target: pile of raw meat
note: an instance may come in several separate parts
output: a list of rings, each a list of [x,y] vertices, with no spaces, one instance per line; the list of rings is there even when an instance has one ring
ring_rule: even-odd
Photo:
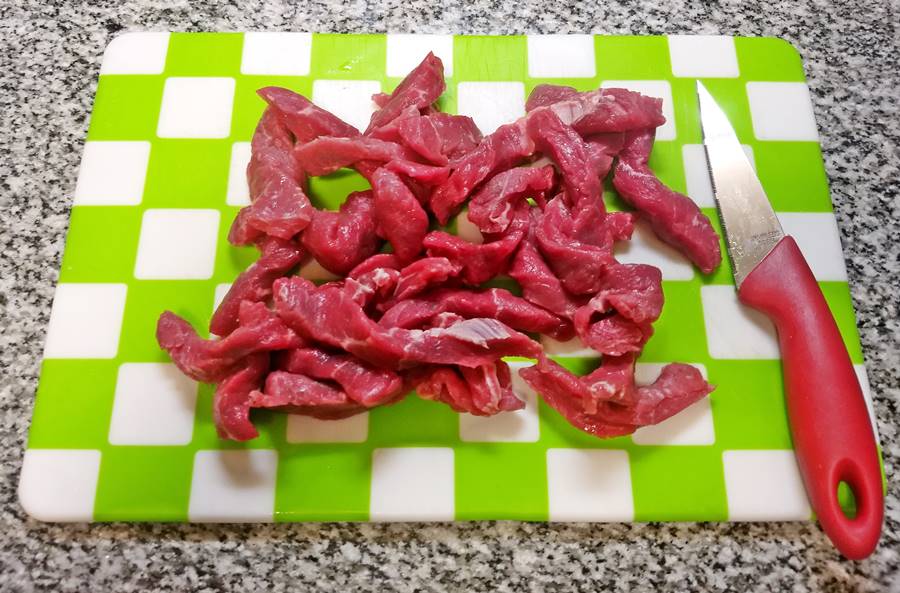
[[[258,92],[268,105],[256,129],[247,173],[252,203],[238,213],[228,238],[235,245],[256,245],[262,256],[239,276],[209,322],[214,339],[204,341],[185,320],[168,311],[158,319],[157,340],[183,372],[198,381],[216,383],[214,418],[221,437],[244,441],[258,436],[249,412],[258,407],[329,419],[342,418],[397,401],[412,392],[460,411],[485,416],[520,409],[525,404],[512,392],[508,355],[537,359],[537,364],[521,371],[522,378],[575,427],[602,437],[621,435],[668,418],[709,393],[713,389],[691,365],[669,364],[652,386],[635,386],[634,365],[664,305],[660,270],[648,265],[618,263],[613,254],[614,242],[630,240],[636,215],[645,219],[660,238],[682,252],[705,273],[720,264],[719,238],[693,201],[665,187],[647,166],[656,128],[664,123],[660,100],[618,88],[580,92],[566,86],[539,85],[528,98],[525,116],[483,137],[471,118],[441,113],[434,105],[445,88],[442,62],[431,53],[392,93],[374,96],[378,109],[363,133],[289,89],[269,87]],[[349,194],[339,211],[317,210],[308,199],[308,178],[330,174],[350,166],[367,179],[372,189]],[[602,365],[587,376],[576,376],[543,355],[537,333],[563,341],[576,337],[602,355]],[[468,204],[468,218],[484,239],[476,244],[438,229]],[[309,257],[343,279],[318,286],[294,273]],[[603,181],[611,171],[614,188],[636,211],[607,213],[602,198]],[[522,294],[482,285],[499,276],[512,278]]]

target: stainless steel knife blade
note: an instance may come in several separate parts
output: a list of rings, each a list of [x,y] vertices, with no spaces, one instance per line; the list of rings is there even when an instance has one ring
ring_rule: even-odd
[[[701,82],[696,81],[700,107],[700,119],[713,189],[725,235],[727,249],[732,265],[735,281],[738,288],[749,273],[765,258],[784,236],[782,228],[760,182],[739,141],[726,115]]]

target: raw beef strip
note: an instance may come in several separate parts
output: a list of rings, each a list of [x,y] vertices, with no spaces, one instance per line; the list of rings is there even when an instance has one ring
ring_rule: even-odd
[[[668,188],[659,180],[647,165],[654,138],[653,130],[634,133],[630,135],[619,157],[613,177],[613,184],[620,195],[647,219],[657,236],[683,253],[705,273],[711,273],[721,262],[719,239],[709,220],[691,199]]]
[[[366,407],[372,407],[393,399],[403,391],[403,382],[400,376],[392,371],[373,367],[348,354],[335,354],[316,348],[304,348],[287,351],[278,362],[278,368],[291,373],[306,375],[315,379],[335,381],[351,399]]]
[[[385,164],[384,168],[396,173],[400,173],[409,178],[428,186],[437,185],[444,182],[449,177],[450,171],[449,167],[428,165],[404,160],[394,160]]]
[[[623,148],[625,133],[609,133],[607,134],[598,134],[586,139],[586,146],[596,175],[601,179],[605,179],[612,167],[614,159]]]
[[[530,112],[539,107],[545,107],[561,101],[575,98],[580,94],[574,87],[558,85],[548,84],[538,84],[529,95],[525,106],[526,112]]]
[[[377,268],[353,278],[349,277],[343,281],[343,288],[359,306],[365,308],[374,303],[381,303],[390,299],[400,278],[400,273],[397,269],[385,268]]]
[[[230,227],[227,239],[232,245],[241,246],[247,246],[255,243],[265,236],[264,232],[251,225],[249,221],[251,216],[251,206],[246,206],[239,210]]]
[[[640,351],[653,332],[652,324],[660,315],[664,300],[659,269],[645,264],[618,264],[608,269],[603,277],[600,289],[589,303],[579,308],[574,317],[575,328],[583,343],[604,355],[618,355]]]
[[[426,108],[436,101],[446,88],[444,80],[442,61],[430,52],[416,68],[411,71],[390,95],[390,99],[377,111],[373,114],[366,132],[379,128],[391,122],[403,112],[409,105],[421,110]]]
[[[371,97],[372,101],[377,107],[382,108],[387,104],[391,97],[392,96],[388,93],[379,92],[372,95]]]
[[[601,133],[622,132],[655,128],[665,123],[665,119],[662,114],[662,100],[619,88],[611,88],[585,92],[549,105],[546,109],[552,110],[563,122],[570,125],[583,137]],[[541,110],[536,108],[532,113]]]
[[[303,144],[321,136],[346,137],[359,136],[359,130],[327,111],[316,106],[306,98],[290,90],[279,87],[265,87],[256,92],[271,106],[277,110],[283,122],[295,137],[297,143]]]
[[[445,224],[456,209],[480,183],[499,170],[509,168],[534,153],[535,148],[534,143],[526,132],[523,119],[513,123],[500,126],[495,132],[484,138],[477,148],[467,153],[454,163],[454,170],[447,182],[437,187],[431,199],[431,209],[441,224]]]
[[[362,275],[380,268],[386,268],[398,270],[402,267],[396,256],[391,253],[379,253],[368,258],[359,264],[350,271],[348,275],[349,278],[356,278]]]
[[[610,391],[601,379],[596,386],[577,376],[555,362],[542,356],[537,365],[520,370],[519,373],[523,380],[543,398],[545,402],[559,412],[571,424],[579,429],[603,438],[627,435],[633,433],[637,426],[632,424],[611,422],[597,412],[591,413],[586,411],[586,402],[589,406],[596,407],[596,401],[619,389],[618,384]]]
[[[566,197],[572,205],[582,208],[590,207],[605,211],[601,195],[601,182],[596,170],[595,157],[589,150],[583,139],[569,126],[563,123],[552,110],[542,109],[531,113],[527,117],[527,131],[534,141],[538,150],[551,158],[556,164],[561,172]]]
[[[514,329],[522,331],[547,334],[558,339],[570,339],[573,335],[572,326],[565,320],[501,288],[491,288],[479,292],[457,289],[445,289],[434,291],[415,299],[402,300],[386,311],[379,324],[384,327],[394,327],[415,328],[420,327],[439,314],[449,312],[465,318],[489,318],[496,319]]]
[[[554,185],[555,177],[554,168],[550,165],[541,168],[520,167],[499,173],[482,186],[474,195],[469,204],[468,211],[468,218],[483,233],[499,233],[505,231],[512,220],[514,213],[527,197],[534,197],[539,202],[544,200],[544,196]]]
[[[567,293],[538,250],[534,236],[536,221],[529,228],[528,235],[521,243],[507,274],[521,286],[524,299],[549,311],[565,319],[573,319],[576,311],[583,301]]]
[[[317,288],[310,282],[301,278],[294,277],[278,279],[274,286],[274,299],[277,311],[287,324],[304,336],[334,347],[339,347],[364,360],[383,368],[401,368],[423,363],[450,364],[473,367],[508,356],[536,356],[540,351],[540,346],[525,335],[514,331],[501,322],[491,319],[473,319],[460,321],[449,327],[424,330],[409,330],[398,328],[383,329],[365,315],[364,311],[340,288],[327,286]]]
[[[243,358],[254,353],[300,347],[301,339],[262,303],[253,303],[246,301],[240,304],[239,327],[221,340],[203,340],[188,322],[171,312],[165,311],[158,320],[156,336],[160,347],[165,350],[176,365],[186,375],[200,382],[214,383],[233,373]]]
[[[418,260],[402,269],[394,294],[394,301],[401,301],[410,298],[428,289],[445,283],[448,279],[457,275],[461,271],[462,266],[442,257],[427,257]]]
[[[397,174],[385,168],[380,168],[373,174],[374,213],[379,234],[390,242],[397,258],[401,263],[410,263],[422,250],[422,242],[428,230],[429,222],[427,214],[419,202]]]
[[[293,146],[289,133],[279,120],[274,110],[268,108],[259,122],[251,143],[252,156],[247,168],[247,174],[251,203],[248,223],[269,235],[289,239],[305,228],[311,219],[312,207],[302,188],[305,181],[304,174],[291,155]]]
[[[360,263],[378,251],[379,243],[376,231],[374,203],[371,190],[351,193],[338,211],[316,211],[314,218],[302,236],[302,244],[324,268],[336,274],[344,275]]]
[[[209,328],[211,333],[221,336],[229,335],[238,326],[238,315],[241,302],[245,301],[258,302],[265,302],[272,295],[272,283],[278,278],[285,275],[300,263],[304,253],[302,249],[297,243],[269,237],[262,240],[260,245],[261,257],[238,276],[211,318]]]
[[[258,432],[249,419],[251,393],[259,388],[269,370],[269,353],[257,353],[246,358],[242,366],[221,380],[216,389],[213,400],[213,418],[219,438],[245,441],[258,437]]]
[[[296,146],[293,151],[293,156],[304,172],[313,176],[322,176],[331,174],[342,168],[362,162],[385,162],[398,159],[414,161],[416,157],[415,153],[399,144],[366,137],[343,138],[331,137],[320,137],[305,144]]]
[[[590,213],[599,214],[601,218],[593,225],[579,225],[579,219],[574,218],[561,197],[556,197],[548,205],[535,231],[536,242],[545,260],[552,268],[566,290],[576,295],[593,294],[600,288],[601,279],[606,269],[616,263],[612,252],[613,244],[612,236],[604,226],[601,212],[597,209],[591,209]],[[590,241],[579,240],[579,235],[590,239]]]
[[[306,415],[321,419],[329,420],[346,418],[366,410],[367,408],[353,401],[343,391],[325,383],[320,382],[301,374],[295,374],[282,371],[273,371],[266,377],[264,391],[254,391],[250,397],[251,408],[262,408],[275,409],[295,414]]]
[[[603,412],[604,416],[617,423],[630,423],[638,425],[651,425],[664,421],[712,392],[714,387],[705,380],[698,369],[690,365],[679,363],[672,363],[665,366],[658,379],[651,385],[636,388],[634,403],[626,406],[608,405]]]
[[[470,117],[440,113],[430,115],[409,117],[397,121],[396,135],[401,142],[431,162],[442,165],[465,154],[475,148],[482,141],[482,134]]]
[[[418,395],[424,399],[429,399],[445,403],[458,412],[463,412],[481,416],[489,416],[505,411],[514,411],[524,408],[525,403],[515,395],[511,388],[511,377],[508,365],[501,360],[493,364],[470,369],[445,366],[427,367],[413,371],[412,381]]]
[[[459,237],[440,231],[434,231],[425,236],[423,243],[429,256],[434,257],[445,257],[452,262],[462,267],[461,278],[466,284],[477,286],[506,271],[510,259],[525,234],[529,221],[528,208],[524,206],[518,209],[513,221],[503,233],[485,236],[485,242],[481,244],[471,243]]]

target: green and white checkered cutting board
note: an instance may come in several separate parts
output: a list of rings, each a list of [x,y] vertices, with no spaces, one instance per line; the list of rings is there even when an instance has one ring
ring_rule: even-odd
[[[651,380],[664,362],[695,362],[718,387],[714,394],[671,420],[623,438],[600,440],[574,429],[518,382],[516,387],[528,403],[526,410],[487,419],[455,414],[447,406],[410,397],[400,404],[334,423],[264,412],[253,413],[262,436],[243,445],[217,439],[211,416],[212,389],[181,377],[154,342],[155,319],[168,307],[203,329],[229,282],[255,258],[255,250],[229,246],[225,237],[233,216],[248,199],[244,173],[251,135],[264,106],[255,89],[272,84],[294,89],[357,126],[366,127],[374,91],[389,91],[430,49],[443,59],[449,83],[441,107],[472,116],[485,133],[523,114],[526,94],[542,81],[579,87],[623,86],[663,98],[667,123],[660,129],[650,164],[667,184],[690,195],[717,224],[702,146],[694,79],[701,78],[731,118],[787,231],[799,242],[836,317],[864,387],[868,391],[840,245],[801,60],[789,44],[770,38],[687,37],[517,36],[496,37],[258,33],[173,34],[133,33],[117,37],[106,50],[78,182],[20,485],[21,504],[40,520],[153,521],[454,520],[491,519],[626,521],[810,519],[811,514],[794,461],[785,411],[779,354],[771,324],[738,304],[727,260],[712,277],[701,277],[686,261],[641,229],[620,259],[655,264],[663,270],[666,306],[638,367],[639,379]],[[318,204],[334,208],[349,191],[366,183],[353,174],[338,174],[312,183]],[[570,368],[586,373],[597,360],[573,344],[546,344]],[[622,206],[611,190],[606,197],[612,209]],[[303,273],[320,278],[324,270],[309,267]]]

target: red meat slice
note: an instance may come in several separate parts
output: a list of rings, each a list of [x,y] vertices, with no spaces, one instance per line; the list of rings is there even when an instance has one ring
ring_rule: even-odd
[[[517,122],[501,126],[492,134],[484,138],[479,146],[458,159],[454,164],[454,171],[446,182],[437,187],[431,199],[431,209],[441,224],[445,224],[458,207],[480,183],[501,169],[509,168],[534,153],[534,143],[526,132],[522,120]]]
[[[371,190],[351,193],[338,211],[316,211],[314,218],[302,236],[302,244],[323,267],[336,274],[345,274],[379,250],[379,242],[376,233],[375,208]]]
[[[445,403],[458,412],[463,412],[481,416],[488,416],[507,411],[514,411],[524,408],[525,403],[515,395],[511,387],[511,375],[508,365],[502,361],[474,368],[457,368],[445,366],[428,367],[415,370],[412,381],[417,393],[420,397]]]
[[[209,328],[211,333],[221,336],[229,335],[237,326],[240,306],[242,301],[265,302],[272,295],[272,283],[278,278],[285,275],[300,263],[304,253],[302,249],[297,243],[274,238],[266,238],[260,243],[261,257],[243,272],[236,279],[211,318]]]
[[[553,111],[563,122],[570,125],[583,137],[601,133],[622,132],[655,128],[665,123],[665,119],[662,114],[662,100],[619,88],[591,90],[551,104],[545,108]]]
[[[561,101],[575,98],[580,94],[574,87],[549,84],[539,84],[530,93],[525,105],[526,112],[530,112],[540,107],[545,107]]]
[[[278,362],[278,368],[291,373],[305,375],[315,379],[335,381],[353,401],[366,407],[373,407],[394,399],[403,392],[403,381],[399,375],[392,371],[373,367],[348,354],[331,353],[317,348],[304,348],[287,351]]]
[[[524,167],[510,169],[494,176],[475,193],[469,204],[468,211],[468,218],[483,233],[500,233],[507,229],[515,213],[529,196],[540,202],[544,202],[544,195],[554,187],[555,175],[552,165],[538,168]]]
[[[402,263],[411,262],[422,250],[422,242],[428,230],[429,221],[427,214],[413,194],[397,174],[384,168],[379,168],[373,175],[374,213],[379,234],[387,239],[393,247],[397,259]]]
[[[282,371],[273,371],[266,377],[264,392],[254,391],[250,397],[250,407],[274,409],[294,414],[305,415],[329,420],[346,418],[366,410],[367,408],[353,401],[343,391],[325,383],[317,381],[301,374],[295,374]]]
[[[427,257],[418,260],[402,269],[394,294],[394,302],[410,298],[428,289],[445,283],[449,278],[454,277],[461,271],[462,266],[442,257]]]
[[[439,98],[446,88],[443,73],[443,63],[430,51],[423,61],[409,73],[391,94],[389,99],[373,114],[366,132],[368,133],[389,123],[398,117],[406,108],[413,106],[419,110],[426,109]]]
[[[659,377],[653,384],[636,388],[635,402],[627,406],[609,405],[603,414],[613,422],[627,422],[642,426],[657,424],[671,417],[711,393],[715,389],[703,377],[698,369],[690,365],[679,363],[671,363],[664,367]]]
[[[440,231],[434,231],[425,236],[423,243],[429,256],[434,257],[443,257],[462,267],[461,278],[466,284],[477,286],[497,276],[506,272],[510,258],[523,238],[528,225],[529,216],[527,207],[520,207],[514,216],[514,220],[504,232],[496,235],[486,235],[484,244],[471,243],[459,237]]]
[[[450,312],[465,318],[489,318],[496,319],[514,329],[527,332],[544,333],[558,339],[570,339],[573,335],[573,328],[567,321],[501,288],[492,288],[477,292],[465,290],[444,289],[431,292],[416,299],[402,300],[386,311],[379,324],[384,327],[394,327],[413,328],[421,327],[440,314]]]
[[[303,144],[321,136],[346,137],[359,136],[359,130],[327,111],[315,105],[306,98],[288,89],[277,87],[264,87],[257,92],[267,103],[279,113],[281,119],[294,136],[297,143]]]
[[[416,157],[415,153],[399,144],[367,137],[340,138],[336,137],[321,137],[301,145],[297,145],[293,151],[293,157],[307,174],[315,176],[324,176],[335,172],[342,168],[355,165],[361,162],[387,162],[393,160],[407,160],[414,161]]]
[[[535,230],[536,242],[545,260],[551,267],[566,290],[576,295],[593,294],[600,288],[601,279],[607,268],[616,263],[613,254],[613,237],[605,225],[604,217],[599,209],[583,210],[581,218],[574,218],[561,197],[555,197],[548,205]]]
[[[218,340],[203,340],[187,321],[169,311],[164,312],[158,320],[156,336],[160,347],[167,352],[172,360],[184,374],[198,381],[210,383],[216,382],[233,373],[241,363],[242,359],[257,352],[265,352],[300,347],[301,339],[263,304],[246,301],[240,304],[239,327],[226,337]]]
[[[409,330],[398,328],[383,329],[367,317],[362,309],[342,289],[332,286],[317,287],[303,278],[293,277],[278,279],[274,286],[274,300],[278,313],[287,324],[304,336],[331,346],[341,348],[368,362],[384,368],[398,368],[427,363],[450,364],[473,367],[507,356],[536,356],[540,351],[540,346],[526,336],[493,319],[473,319],[460,321],[449,327],[424,330]]]
[[[565,195],[571,204],[579,208],[595,208],[601,211],[605,210],[601,196],[601,183],[597,171],[596,155],[592,154],[585,142],[572,127],[564,124],[555,113],[547,108],[531,112],[527,117],[527,130],[534,141],[538,150],[550,157],[560,169],[565,190]]]
[[[349,278],[356,278],[362,275],[380,268],[386,268],[398,270],[402,267],[395,254],[389,253],[379,253],[368,258],[359,264],[350,271],[348,275]]]
[[[640,351],[653,332],[652,324],[660,315],[664,300],[659,269],[645,264],[619,264],[608,269],[602,280],[600,289],[588,303],[577,310],[574,319],[575,328],[583,343],[602,354],[618,356],[627,353]]]
[[[709,220],[692,200],[666,187],[655,175],[647,165],[654,138],[654,131],[648,130],[629,135],[614,172],[613,183],[619,194],[640,212],[660,238],[682,252],[705,273],[711,273],[721,262],[719,239]]]
[[[442,165],[465,154],[475,148],[482,141],[482,135],[471,117],[441,113],[435,113],[430,115],[407,117],[397,120],[396,136],[401,142],[431,162]]]
[[[389,268],[377,268],[353,278],[349,277],[344,280],[343,288],[358,305],[364,308],[389,300],[394,292],[400,277],[400,271]]]
[[[258,432],[249,419],[251,393],[259,388],[269,370],[269,353],[259,353],[247,357],[242,366],[222,379],[216,389],[213,400],[213,418],[219,438],[245,441],[258,437]]]
[[[555,314],[564,319],[573,319],[576,311],[581,305],[584,300],[574,297],[566,292],[561,282],[555,275],[538,250],[535,237],[535,228],[537,223],[533,222],[528,231],[528,235],[522,242],[508,271],[508,275],[520,285],[524,299]]]
[[[410,179],[428,186],[437,185],[444,182],[448,178],[450,171],[449,167],[428,165],[404,160],[394,160],[385,164],[384,168],[396,173],[402,174]]]

